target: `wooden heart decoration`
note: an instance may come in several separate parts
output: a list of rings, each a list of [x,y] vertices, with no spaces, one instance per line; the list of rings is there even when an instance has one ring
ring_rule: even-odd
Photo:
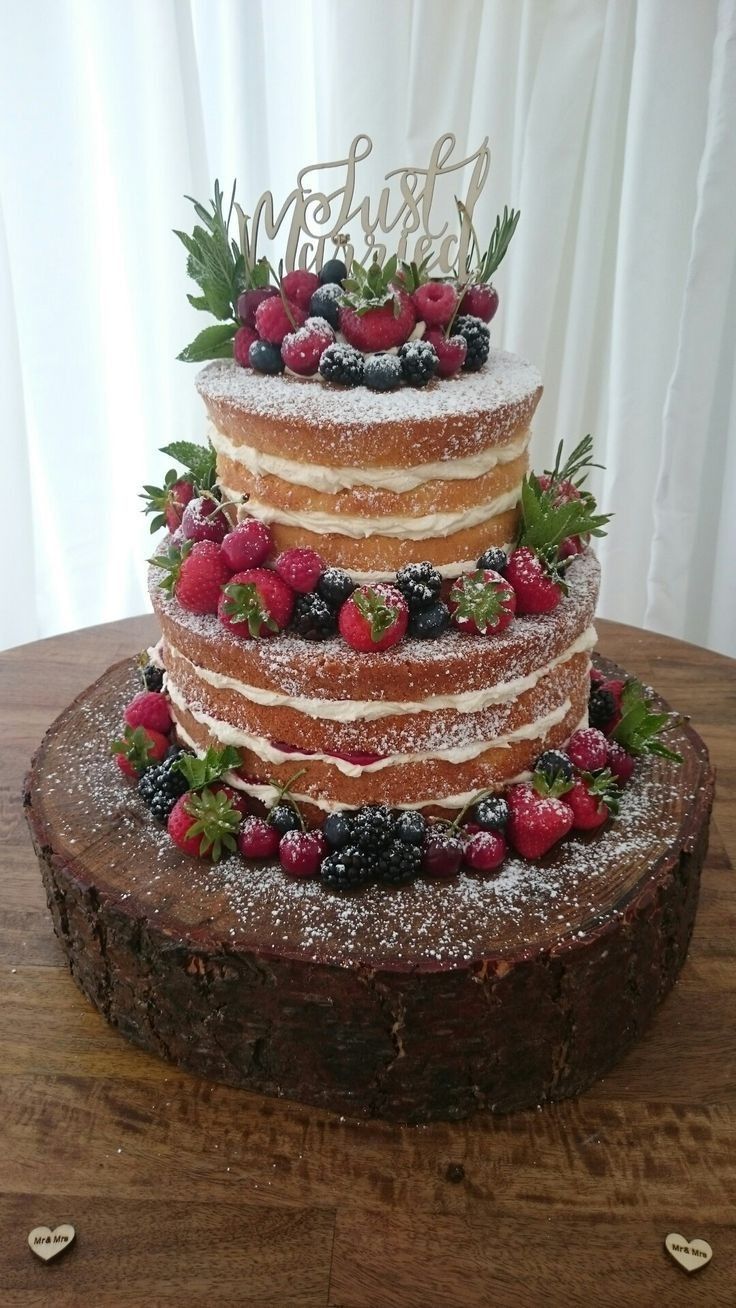
[[[54,1258],[70,1245],[75,1237],[74,1227],[68,1224],[63,1224],[52,1230],[44,1225],[33,1229],[28,1236],[28,1243],[33,1252],[44,1261],[49,1261]]]
[[[698,1270],[706,1265],[712,1259],[712,1249],[706,1241],[699,1239],[689,1241],[677,1233],[669,1233],[665,1239],[665,1245],[672,1258],[689,1273]]]

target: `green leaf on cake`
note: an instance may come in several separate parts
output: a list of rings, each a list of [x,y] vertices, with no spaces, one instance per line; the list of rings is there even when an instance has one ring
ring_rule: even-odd
[[[237,323],[233,322],[214,324],[206,328],[187,346],[177,356],[178,360],[188,362],[201,362],[214,359],[231,358],[233,354],[233,339],[238,328]]]
[[[176,441],[160,449],[161,453],[165,454],[184,466],[192,475],[193,484],[199,492],[210,491],[215,486],[216,468],[216,457],[214,449],[210,446],[201,446],[193,442],[183,441]]]
[[[199,790],[210,785],[228,772],[240,767],[242,760],[239,752],[235,747],[227,746],[220,750],[210,746],[202,756],[183,754],[173,766],[185,776],[191,790]]]
[[[682,764],[682,756],[665,745],[661,738],[665,731],[681,724],[674,714],[652,712],[652,702],[640,682],[632,678],[624,687],[621,699],[621,719],[611,735],[629,753],[636,756],[648,754],[655,755]]]

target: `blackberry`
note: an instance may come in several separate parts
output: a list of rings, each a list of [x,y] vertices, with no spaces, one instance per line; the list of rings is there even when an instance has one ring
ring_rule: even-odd
[[[476,567],[479,569],[486,569],[495,571],[503,575],[508,562],[508,557],[505,551],[499,548],[493,547],[485,551],[477,561]]]
[[[336,257],[325,262],[319,273],[319,278],[322,285],[327,284],[340,283],[344,281],[349,273],[345,263]]]
[[[301,824],[296,810],[289,803],[278,803],[268,813],[267,820],[281,835],[285,835],[288,831],[301,829]]]
[[[357,587],[357,583],[342,569],[335,567],[328,567],[322,574],[318,582],[317,589],[318,594],[333,608],[338,609],[353,592]]]
[[[450,613],[446,604],[438,601],[411,615],[408,630],[409,635],[418,639],[436,639],[450,626]]]
[[[363,382],[364,362],[364,357],[362,353],[350,345],[339,343],[332,343],[322,354],[319,364],[319,372],[325,380],[350,387],[359,385]]]
[[[455,334],[461,335],[466,341],[467,351],[463,369],[467,371],[477,371],[484,365],[488,358],[490,350],[490,332],[487,324],[479,318],[469,315],[461,315],[456,321],[454,330]]]
[[[170,752],[164,761],[147,769],[140,778],[138,785],[138,792],[156,820],[162,823],[166,822],[177,801],[189,788],[189,783],[183,773],[174,766],[182,752],[178,750],[174,753]]]
[[[352,836],[352,823],[349,813],[338,811],[328,815],[323,826],[323,834],[329,846],[334,849],[341,849],[350,843]]]
[[[422,846],[425,837],[427,826],[426,821],[420,812],[412,810],[406,810],[401,813],[396,820],[395,830],[397,839],[413,846]]]
[[[613,693],[601,687],[595,687],[590,690],[588,709],[589,726],[605,731],[616,711],[616,701]]]
[[[317,289],[310,298],[309,313],[311,317],[320,317],[324,319],[336,330],[338,326],[339,314],[339,305],[343,294],[341,286],[336,282],[328,282]]]
[[[348,891],[358,889],[369,881],[372,875],[371,856],[353,844],[328,855],[322,862],[319,874],[324,884],[333,890]]]
[[[371,854],[376,855],[385,848],[394,837],[395,821],[391,812],[387,807],[380,805],[364,805],[354,813],[352,821],[353,832],[352,843],[357,847]]]
[[[406,600],[412,613],[427,607],[438,599],[442,582],[439,572],[434,569],[430,563],[426,562],[412,563],[406,565],[397,572],[395,584]]]
[[[439,362],[437,354],[433,346],[428,342],[421,340],[407,341],[400,347],[398,356],[401,362],[402,372],[405,380],[411,385],[417,387],[425,386],[437,372]]]
[[[248,356],[251,367],[256,371],[271,375],[275,375],[284,371],[285,366],[279,346],[263,340],[256,340],[251,343]]]
[[[336,632],[337,624],[335,610],[318,594],[313,592],[298,596],[292,615],[291,626],[295,634],[309,641],[321,641],[329,639]]]
[[[492,795],[480,800],[471,811],[470,818],[483,829],[489,831],[502,831],[509,819],[509,807],[504,797]]]
[[[142,669],[142,674],[145,686],[148,691],[161,692],[163,685],[164,670],[154,664],[149,662]]]
[[[422,850],[415,845],[394,839],[379,855],[373,871],[376,880],[384,884],[395,885],[405,885],[414,880],[420,873],[422,861]]]
[[[364,383],[367,387],[376,391],[383,392],[392,390],[399,386],[403,377],[402,365],[398,356],[386,353],[378,353],[368,357],[365,362],[364,369]]]
[[[552,749],[543,752],[535,762],[534,771],[542,776],[552,785],[556,780],[573,781],[574,768],[570,759],[560,750]]]

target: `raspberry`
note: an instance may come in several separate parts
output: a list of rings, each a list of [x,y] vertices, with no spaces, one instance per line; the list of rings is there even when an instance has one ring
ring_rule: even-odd
[[[341,635],[352,648],[361,652],[384,651],[398,643],[405,635],[408,624],[409,610],[403,595],[394,587],[384,583],[378,583],[372,586],[359,586],[340,609],[338,623]]]
[[[485,322],[491,321],[497,311],[499,300],[498,294],[491,285],[481,284],[476,284],[467,287],[459,307],[460,314],[473,316]]]
[[[280,346],[285,336],[293,332],[303,325],[307,316],[306,310],[287,300],[285,304],[280,296],[265,299],[258,305],[255,315],[255,326],[261,340]]]
[[[123,717],[125,722],[134,728],[141,726],[164,735],[169,734],[171,727],[171,714],[168,700],[161,692],[143,691],[135,695],[124,711]]]
[[[399,357],[404,378],[411,386],[422,387],[430,381],[437,371],[438,367],[438,357],[432,345],[423,340],[413,340],[402,345],[399,351]]]
[[[508,560],[505,576],[512,586],[516,595],[517,611],[519,615],[550,612],[558,605],[562,597],[561,588],[549,577],[542,561],[533,550],[527,547],[522,547],[513,551]]]
[[[334,330],[338,329],[339,315],[339,308],[343,293],[341,286],[337,283],[330,282],[319,287],[312,296],[309,305],[310,316],[325,319]]]
[[[335,612],[319,594],[298,595],[293,613],[291,627],[295,635],[310,641],[321,641],[329,639],[336,634],[337,620]]]
[[[233,339],[233,357],[238,364],[244,367],[251,367],[249,356],[250,345],[259,339],[257,334],[254,329],[246,326],[242,326],[237,330]]]
[[[594,728],[587,728],[574,732],[567,745],[566,751],[570,760],[579,771],[593,773],[606,768],[608,757],[608,741],[602,732]]]
[[[215,499],[210,496],[203,496],[191,500],[185,508],[181,523],[181,527],[184,538],[193,541],[213,541],[219,544],[230,530],[231,524]]]
[[[323,560],[315,551],[308,548],[291,548],[278,555],[274,565],[276,573],[294,590],[302,594],[306,594],[314,590],[326,566]]]
[[[265,561],[273,546],[272,534],[266,523],[254,518],[246,518],[224,537],[221,548],[224,557],[228,565],[234,572],[253,567],[259,567]]]
[[[309,310],[311,298],[320,286],[320,279],[318,275],[302,269],[297,269],[283,276],[281,284],[282,295],[305,311]]]
[[[243,821],[238,837],[238,849],[245,858],[266,858],[275,855],[279,847],[280,837],[275,828],[262,818],[250,816]]]
[[[257,309],[261,302],[279,294],[277,288],[269,286],[245,291],[239,297],[237,305],[237,313],[240,320],[243,325],[255,330],[255,317]]]
[[[410,563],[401,568],[396,575],[396,586],[404,596],[412,612],[425,608],[438,599],[442,582],[441,574],[434,569],[430,563],[426,561],[419,563]]]
[[[367,353],[389,350],[407,341],[416,323],[416,313],[410,298],[405,292],[396,290],[387,303],[362,313],[348,306],[341,306],[339,314],[339,329],[350,344]]]
[[[472,835],[465,845],[464,852],[464,860],[468,866],[476,870],[485,871],[492,871],[497,869],[503,861],[506,855],[506,843],[503,836],[494,831],[483,830]]]
[[[515,615],[517,604],[516,595],[507,580],[499,574],[489,569],[481,569],[456,579],[451,588],[448,603],[454,625],[465,634],[486,636],[498,634],[507,628]]]
[[[220,596],[221,588],[230,577],[230,570],[219,546],[214,541],[204,540],[196,543],[182,559],[177,580],[174,585],[174,595],[182,607],[193,613],[203,614],[216,612]]]
[[[282,868],[291,875],[301,877],[313,877],[318,874],[322,861],[327,851],[327,843],[321,831],[304,832],[300,830],[292,830],[282,835],[279,846],[279,858]]]
[[[467,352],[463,367],[465,371],[477,371],[484,365],[488,358],[490,350],[490,333],[488,327],[479,317],[465,315],[457,318],[454,331],[465,339]]]
[[[284,371],[285,366],[279,346],[259,339],[252,343],[249,352],[249,359],[251,367],[257,371],[269,375],[278,375]]]
[[[281,353],[283,361],[290,370],[298,375],[309,376],[317,372],[321,357],[329,345],[334,342],[334,333],[328,322],[318,317],[310,317],[297,331],[285,335],[281,345]]]
[[[467,343],[463,336],[455,334],[451,337],[446,337],[440,328],[432,328],[426,331],[422,339],[433,346],[438,359],[437,374],[442,377],[448,377],[456,375],[463,367],[467,353]]]
[[[430,327],[444,327],[450,322],[458,303],[458,297],[455,288],[447,283],[429,282],[420,286],[413,292],[412,299],[418,319],[423,321]]]
[[[369,355],[365,362],[363,376],[364,383],[368,388],[380,392],[384,392],[392,390],[399,386],[403,377],[401,361],[396,355],[385,353]]]
[[[629,781],[635,769],[636,761],[635,757],[624,749],[618,742],[610,741],[608,745],[607,766],[619,784],[624,785]]]
[[[364,358],[362,353],[351,346],[340,343],[336,343],[327,347],[320,359],[319,371],[325,380],[331,382],[347,386],[356,386],[362,383],[364,372]]]
[[[222,591],[217,610],[220,621],[237,635],[245,639],[255,639],[274,635],[288,625],[294,605],[295,595],[288,585],[272,571],[262,568],[253,568],[234,574]]]
[[[141,726],[133,728],[126,723],[122,737],[112,742],[111,751],[120,770],[128,777],[137,778],[148,768],[163,759],[169,748],[169,738],[160,733]]]

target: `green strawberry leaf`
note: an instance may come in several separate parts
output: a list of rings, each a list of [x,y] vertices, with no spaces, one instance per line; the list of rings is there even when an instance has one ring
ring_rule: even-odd
[[[394,624],[400,611],[397,607],[386,602],[385,598],[378,592],[369,587],[355,591],[352,597],[356,607],[363,618],[368,622],[372,640],[377,643],[390,629]]]
[[[196,489],[200,492],[206,492],[212,490],[215,484],[216,474],[216,457],[214,449],[210,446],[201,446],[195,443],[186,441],[174,441],[159,451],[180,463],[192,474],[191,478]]]
[[[202,856],[208,855],[215,862],[219,861],[224,851],[234,852],[237,846],[236,833],[242,821],[242,816],[239,810],[235,808],[227,794],[222,791],[214,792],[205,786],[201,791],[189,796],[185,805],[187,813],[195,819],[185,833],[187,839],[201,836],[199,852]]]

